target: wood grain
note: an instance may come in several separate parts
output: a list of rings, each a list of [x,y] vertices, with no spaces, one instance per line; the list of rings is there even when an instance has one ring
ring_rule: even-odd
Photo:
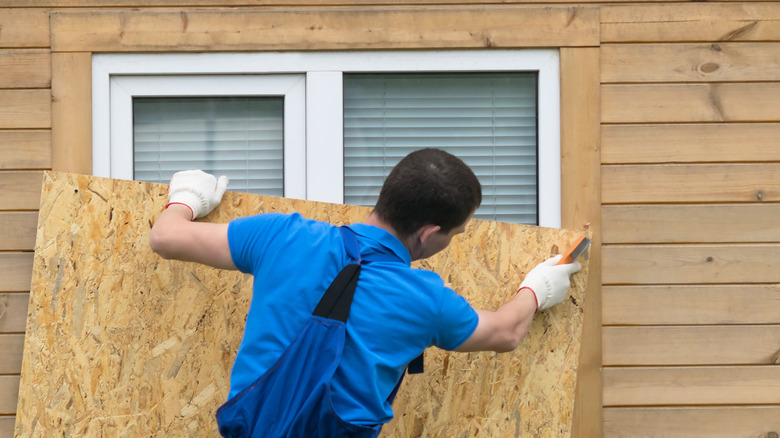
[[[697,202],[720,203],[736,202],[749,203],[775,202],[780,200],[780,163],[721,163],[715,164],[626,165],[611,165],[602,167],[602,200],[604,204],[619,203],[693,203]]]
[[[25,250],[32,251],[34,247],[37,224],[37,212],[0,212],[0,241],[0,250]]]
[[[29,293],[0,293],[0,333],[6,333],[10,332],[17,333],[24,333],[26,325],[29,297]]]
[[[665,284],[762,283],[771,283],[780,282],[780,275],[775,258],[780,250],[780,244],[673,244],[668,245],[607,245],[603,247],[602,278],[605,285],[616,284]]]
[[[93,52],[130,51],[279,50],[328,50],[458,48],[589,46],[598,45],[598,8],[578,6],[559,6],[537,7],[496,5],[491,7],[451,5],[446,7],[424,6],[371,7],[356,9],[345,8],[311,7],[262,9],[173,10],[93,10],[52,12],[52,51],[89,51]]]
[[[604,328],[604,366],[694,365],[776,365],[780,351],[780,325],[715,325],[711,326],[609,326]],[[636,397],[642,397],[640,391]]]
[[[602,123],[651,123],[656,122],[673,123],[696,122],[754,122],[758,121],[777,122],[780,118],[780,105],[775,105],[780,99],[780,82],[769,82],[765,83],[703,83],[681,84],[624,84],[602,85]]]
[[[48,47],[50,34],[49,19],[49,10],[38,8],[22,9],[24,8],[7,8],[3,7],[0,11],[0,43],[0,47],[9,48],[17,48]]]
[[[0,375],[4,375],[19,374],[21,370],[23,346],[24,346],[24,334],[6,334],[0,333],[0,350],[10,353],[0,357]]]
[[[606,44],[601,46],[601,83],[661,82],[725,82],[776,81],[780,80],[780,43],[737,43],[715,43],[641,44]]]
[[[0,415],[12,415],[16,413],[17,398],[18,394],[20,380],[19,376],[6,376],[0,375]]]
[[[0,211],[7,210],[37,210],[39,206],[42,182],[43,171],[0,171],[0,191],[3,201],[0,205]]]
[[[604,438],[632,437],[637,438],[705,438],[768,437],[780,430],[780,406],[768,406],[685,407],[648,407],[608,408],[604,409]]]
[[[27,89],[25,90],[0,90],[0,129],[39,128],[51,128],[51,92],[47,89]]]
[[[739,3],[694,3],[669,5],[664,3],[604,6],[601,10],[601,42],[689,42],[693,41],[716,42],[741,41],[780,41],[780,26],[776,26],[780,18],[780,4],[773,2],[743,2]]]
[[[49,169],[51,165],[51,130],[0,130],[0,170],[21,169]]]
[[[33,263],[33,254],[28,252],[0,252],[0,292],[8,292],[27,291],[30,287],[31,275]]]
[[[0,50],[0,69],[3,73],[0,77],[0,88],[49,88],[51,81],[51,70],[50,51],[47,49],[25,49],[23,50]]]
[[[742,367],[660,367],[604,368],[604,406],[661,405],[727,405],[750,404],[780,404],[780,366],[746,366]]]
[[[47,436],[54,431],[72,435],[113,434],[124,436],[146,436],[163,432],[168,436],[190,436],[194,432],[215,434],[214,410],[225,400],[231,363],[241,337],[251,286],[251,278],[233,271],[219,271],[202,266],[160,259],[148,249],[149,228],[167,200],[167,186],[51,172],[46,174],[41,207],[18,411],[17,435]],[[463,433],[484,436],[515,436],[518,429],[529,435],[562,436],[570,435],[587,267],[573,278],[572,298],[537,317],[521,348],[510,354],[456,354],[434,349],[426,353],[426,374],[407,378],[395,404],[396,420],[385,428],[383,436],[408,436],[420,427],[432,436],[451,436]],[[511,297],[523,275],[542,259],[558,251],[582,233],[561,230],[474,220],[464,235],[445,252],[416,266],[438,272],[478,308],[494,309]],[[341,223],[363,220],[369,208],[231,193],[206,220],[224,222],[234,217],[268,211],[298,211],[306,216]]]
[[[603,302],[603,324],[608,325],[712,325],[735,324],[770,324],[777,323],[777,316],[780,311],[780,286],[776,284],[760,285],[684,285],[662,286],[604,286],[602,290]]]
[[[780,217],[780,204],[757,203],[753,204],[703,204],[681,205],[648,204],[642,205],[605,205],[602,209],[602,218],[604,226],[603,239],[604,243],[741,243],[780,242],[780,229],[775,222],[775,218]]]
[[[780,123],[703,123],[699,124],[648,124],[606,125],[602,126],[602,139],[601,158],[603,163],[610,164],[633,163],[656,163],[780,161]]]

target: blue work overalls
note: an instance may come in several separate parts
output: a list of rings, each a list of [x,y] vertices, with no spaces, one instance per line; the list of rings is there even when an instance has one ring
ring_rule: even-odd
[[[330,382],[340,361],[345,341],[346,323],[362,263],[373,261],[401,261],[394,255],[377,255],[368,260],[361,259],[357,240],[353,231],[346,227],[340,227],[348,255],[355,261],[344,267],[328,288],[298,336],[286,349],[275,363],[251,385],[243,390],[219,408],[216,415],[220,434],[225,437],[261,437],[266,438],[289,437],[293,438],[340,437],[369,438],[378,436],[381,426],[368,427],[351,424],[341,419],[333,408],[331,396]],[[387,400],[392,403],[401,381]]]

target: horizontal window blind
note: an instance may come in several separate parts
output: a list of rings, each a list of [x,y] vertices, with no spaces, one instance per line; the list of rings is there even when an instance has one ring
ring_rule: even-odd
[[[181,170],[200,169],[217,176],[226,174],[230,180],[229,190],[283,197],[283,97],[135,97],[133,103],[134,179],[152,182],[168,183],[174,173]]]
[[[432,73],[344,74],[344,182],[346,203],[371,206],[375,203],[384,179],[401,158],[413,150],[429,147],[443,149],[459,157],[474,170],[483,187],[483,202],[474,217],[508,222],[538,224],[537,133],[537,74],[530,72],[503,72],[499,73]]]

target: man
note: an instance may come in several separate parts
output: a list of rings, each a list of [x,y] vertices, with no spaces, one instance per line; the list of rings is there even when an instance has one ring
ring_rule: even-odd
[[[455,235],[462,233],[481,201],[481,187],[474,173],[460,159],[439,149],[422,149],[408,155],[389,173],[376,205],[366,221],[341,228],[295,215],[265,214],[237,219],[227,224],[192,222],[217,207],[228,182],[199,171],[178,172],[171,181],[168,206],[154,225],[150,241],[153,250],[165,258],[197,262],[224,269],[238,269],[254,276],[254,290],[243,339],[232,370],[229,399],[217,414],[221,433],[227,436],[376,436],[384,423],[392,419],[392,399],[408,364],[430,346],[462,352],[487,350],[503,352],[513,350],[525,336],[535,313],[563,301],[569,286],[569,276],[580,269],[579,264],[555,265],[560,256],[545,261],[528,274],[514,297],[496,311],[475,310],[435,273],[410,268],[411,261],[430,257],[447,247]],[[339,324],[317,315],[320,299],[345,266],[355,265],[359,276],[341,340],[334,341],[336,352],[330,362],[321,362],[320,351],[330,352],[331,340],[306,341],[313,326],[324,331]],[[279,404],[304,404],[290,412]],[[308,373],[315,373],[313,386],[308,388]]]

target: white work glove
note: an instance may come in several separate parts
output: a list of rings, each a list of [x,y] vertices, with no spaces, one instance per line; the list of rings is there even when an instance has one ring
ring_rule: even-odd
[[[228,177],[223,175],[218,179],[212,175],[200,170],[188,170],[178,172],[174,174],[171,180],[169,190],[169,202],[167,206],[171,204],[182,204],[190,208],[193,214],[192,219],[199,218],[205,216],[213,210],[219,203],[228,185]]]
[[[525,288],[529,289],[534,294],[537,304],[537,311],[544,310],[549,308],[563,301],[570,285],[570,275],[581,270],[581,265],[577,262],[569,264],[556,265],[563,255],[558,255],[541,263],[531,270],[521,284],[519,291]]]

